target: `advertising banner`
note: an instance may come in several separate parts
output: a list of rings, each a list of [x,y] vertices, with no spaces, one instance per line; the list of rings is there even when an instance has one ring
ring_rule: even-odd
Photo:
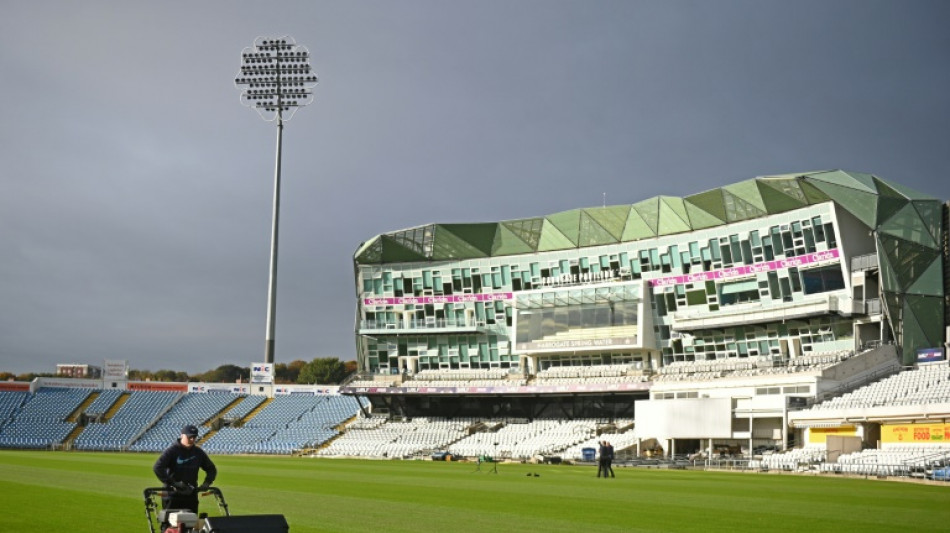
[[[127,385],[128,390],[135,391],[152,391],[175,392],[187,392],[188,388],[186,383],[160,382],[129,382]]]
[[[808,443],[825,444],[828,436],[856,436],[857,432],[856,427],[852,425],[844,425],[839,427],[823,428],[809,428]]]
[[[941,361],[945,359],[944,351],[942,347],[935,347],[933,348],[917,349],[917,363],[923,363]]]
[[[890,424],[881,426],[881,437],[882,443],[946,443],[950,442],[950,424],[938,423],[930,424]]]
[[[125,380],[128,376],[128,362],[125,360],[105,360],[103,368],[103,379],[108,380]]]
[[[274,365],[271,363],[256,362],[251,364],[251,383],[262,383],[271,384],[274,382]]]
[[[475,394],[508,395],[548,393],[587,393],[637,391],[647,391],[650,387],[649,382],[626,382],[624,383],[598,383],[563,385],[503,386],[453,387],[353,387],[347,386],[339,387],[339,392],[346,394],[391,394],[395,395],[414,394]]]
[[[101,388],[102,384],[100,380],[79,379],[65,378],[53,378],[44,377],[38,378],[38,382],[39,387],[51,387],[74,388],[90,388],[94,389]]]
[[[585,349],[589,349],[609,347],[639,347],[637,337],[624,337],[622,338],[580,339],[565,339],[554,341],[537,341],[521,343],[517,343],[515,347],[515,353],[528,353],[536,351],[550,352],[565,351],[576,351]]]
[[[800,267],[835,260],[841,256],[837,248],[824,252],[820,252],[791,257],[786,259],[763,262],[750,265],[744,265],[722,269],[683,275],[663,277],[650,280],[650,285],[654,287],[663,287],[672,285],[711,281],[742,277],[791,267]]]
[[[507,301],[513,299],[513,293],[507,292],[505,293],[481,294],[469,294],[438,296],[418,296],[364,298],[363,305],[390,305],[454,303],[479,302]]]

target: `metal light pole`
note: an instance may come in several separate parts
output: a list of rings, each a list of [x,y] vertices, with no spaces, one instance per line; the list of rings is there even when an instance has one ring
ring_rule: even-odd
[[[318,80],[309,63],[310,55],[306,47],[297,45],[291,37],[286,36],[277,38],[258,37],[252,46],[244,48],[241,58],[242,62],[239,74],[234,83],[241,91],[240,99],[243,105],[255,108],[265,121],[277,121],[277,138],[273,205],[272,234],[270,260],[265,355],[265,363],[274,363],[276,311],[276,293],[279,220],[281,164],[283,121],[291,119],[298,108],[313,102],[313,90]]]

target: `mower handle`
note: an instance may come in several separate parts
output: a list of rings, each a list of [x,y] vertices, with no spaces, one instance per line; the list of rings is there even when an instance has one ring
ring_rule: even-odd
[[[143,497],[147,500],[153,496],[162,496],[168,494],[173,494],[181,492],[172,487],[148,487],[143,490]],[[195,486],[192,490],[193,493],[204,494],[213,494],[223,499],[223,495],[220,489],[216,487],[210,487],[203,490],[198,490]]]

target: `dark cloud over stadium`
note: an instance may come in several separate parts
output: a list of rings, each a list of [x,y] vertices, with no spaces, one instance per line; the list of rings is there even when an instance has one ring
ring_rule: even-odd
[[[0,28],[0,79],[5,105],[0,130],[0,372],[53,371],[55,363],[128,359],[133,368],[202,371],[230,362],[244,366],[263,357],[275,128],[241,105],[233,83],[241,50],[260,35],[291,35],[310,50],[320,80],[313,105],[300,111],[285,130],[276,360],[281,361],[327,356],[354,358],[353,253],[362,242],[380,233],[429,223],[484,222],[539,216],[580,207],[631,203],[658,195],[684,196],[760,175],[841,168],[872,173],[941,198],[947,198],[950,91],[950,8],[945,2],[540,2],[292,2],[254,7],[221,2],[133,4],[95,1],[22,3],[6,6]]]

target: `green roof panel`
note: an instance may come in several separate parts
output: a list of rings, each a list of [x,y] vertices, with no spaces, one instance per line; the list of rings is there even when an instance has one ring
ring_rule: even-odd
[[[659,217],[659,197],[655,197],[633,204],[633,209],[637,211],[638,213],[649,227],[653,235],[658,235]]]
[[[536,251],[537,247],[527,243],[512,231],[508,227],[506,223],[498,224],[496,236],[494,240],[492,251],[492,256],[511,255],[530,253]]]
[[[437,258],[456,259],[461,259],[483,257],[490,254],[496,228],[496,224],[450,224],[448,225],[439,225],[435,233],[432,256]],[[456,231],[463,233],[466,237],[473,238],[479,245],[483,246],[487,244],[488,248],[484,250],[456,233]],[[484,233],[490,227],[492,231],[491,239],[486,241]]]
[[[807,178],[799,181],[803,193],[807,199],[809,204],[815,204],[825,202],[830,200],[830,198],[826,193],[819,189]]]
[[[497,232],[497,223],[475,223],[471,224],[439,224],[440,228],[447,230],[478,250],[482,251],[484,255],[489,255],[493,246],[493,242]]]
[[[770,213],[777,213],[799,208],[807,205],[807,199],[798,184],[798,180],[762,179],[757,182],[758,187],[766,210]]]
[[[720,220],[726,221],[727,217],[723,197],[722,189],[714,189],[705,192],[685,197],[685,201],[696,206]]]
[[[741,197],[731,193],[724,189],[723,192],[723,199],[728,222],[735,222],[759,217],[766,214],[765,210],[760,208]]]
[[[684,200],[684,206],[686,210],[689,223],[694,230],[723,225],[725,222],[699,207],[688,200]]]
[[[569,239],[549,220],[545,220],[543,226],[540,240],[538,246],[538,251],[548,251],[575,248],[576,244]]]
[[[758,212],[763,213],[767,211],[760,192],[756,179],[742,181],[738,183],[725,186],[722,189],[740,199],[745,203],[754,206]]]
[[[595,220],[601,227],[607,231],[614,237],[615,241],[619,241],[622,237],[625,224],[631,209],[631,205],[619,205],[597,208],[592,208],[584,209],[583,212]]]
[[[557,228],[562,235],[567,238],[576,246],[579,241],[580,221],[581,209],[576,209],[547,216],[547,221]]]
[[[846,172],[838,170],[829,171],[816,173],[809,175],[812,180],[849,188],[864,192],[870,194],[877,194],[876,186],[868,180],[866,181],[862,178],[856,177]]]
[[[834,201],[846,209],[860,220],[867,226],[871,228],[876,227],[876,214],[877,198],[875,194],[867,192],[862,188],[849,187],[824,181],[817,180],[812,182],[816,187],[824,192]]]
[[[397,239],[388,235],[381,236],[382,247],[381,262],[410,262],[423,261],[427,259],[423,254],[414,250],[410,249],[405,246]]]
[[[655,237],[656,233],[649,226],[636,209],[631,209],[627,219],[622,237],[622,241],[631,241],[648,238]]]
[[[542,217],[487,223],[426,225],[383,234],[361,244],[354,256],[357,262],[369,263],[451,259],[500,256],[626,242],[706,228],[755,218],[832,200],[868,227],[875,229],[888,257],[882,260],[882,277],[887,285],[888,275],[894,276],[892,287],[907,287],[916,277],[909,279],[902,269],[910,268],[920,275],[923,258],[929,257],[941,241],[942,201],[865,173],[832,170],[759,177],[686,197],[658,196],[634,204],[576,209]],[[930,249],[925,255],[898,241]],[[895,254],[894,247],[907,250],[912,255]]]
[[[840,171],[842,172],[863,186],[868,192],[879,193],[878,184],[874,176],[870,174],[851,171]]]
[[[501,223],[504,227],[533,249],[536,250],[540,241],[544,223],[544,219],[540,217],[535,218],[507,221]]]
[[[580,228],[578,242],[579,247],[583,247],[617,243],[620,239],[610,233],[607,229],[600,225],[596,219],[589,214],[588,210],[582,210],[580,218]]]
[[[691,230],[685,208],[679,198],[664,197],[660,197],[658,202],[659,212],[658,234],[665,235],[686,232]]]
[[[895,190],[911,200],[938,200],[937,198],[921,193],[915,190],[900,184],[878,178],[877,179],[878,181],[884,183],[891,188]]]
[[[361,263],[378,263],[382,258],[382,238],[378,236],[363,244],[357,251],[355,255],[356,260]]]

